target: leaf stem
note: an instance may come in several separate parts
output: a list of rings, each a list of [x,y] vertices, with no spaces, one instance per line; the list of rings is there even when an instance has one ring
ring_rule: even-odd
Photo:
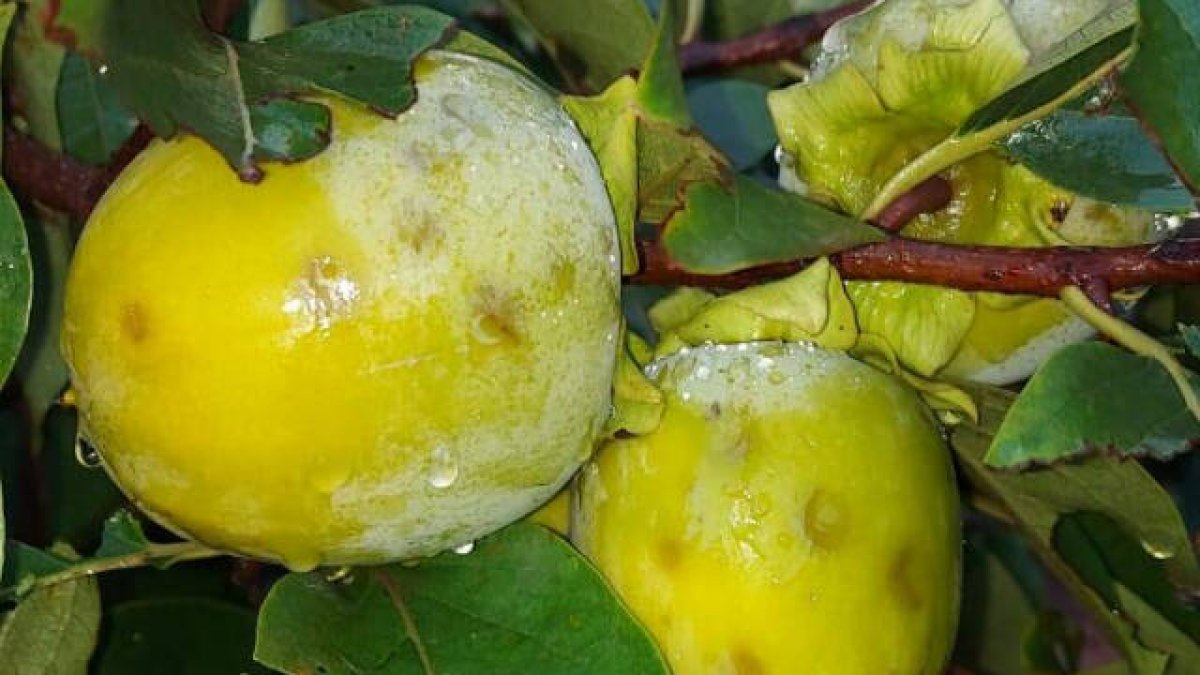
[[[1127,323],[1107,312],[1091,300],[1083,289],[1077,286],[1067,286],[1061,290],[1060,297],[1064,304],[1082,319],[1125,348],[1137,354],[1154,359],[1164,367],[1178,388],[1179,392],[1188,408],[1196,418],[1200,420],[1200,400],[1191,384],[1188,372],[1165,345]]]
[[[945,170],[990,148],[992,144],[1008,136],[1027,124],[1049,115],[1066,103],[1084,93],[1130,57],[1133,48],[1128,48],[1108,61],[1095,71],[1052,100],[1022,115],[1000,122],[975,133],[965,136],[954,134],[910,162],[886,183],[862,215],[865,220],[874,220],[894,201],[917,186]]]
[[[414,618],[399,586],[394,579],[383,570],[376,570],[372,574],[383,587],[399,613],[404,624],[406,634],[413,644],[425,675],[435,675],[435,670],[422,640]]]
[[[226,555],[225,553],[204,546],[196,542],[187,541],[168,544],[151,544],[142,550],[124,555],[108,557],[83,561],[60,571],[36,578],[28,589],[23,589],[22,594],[26,592],[100,574],[106,572],[134,568],[156,563],[171,564]]]
[[[682,43],[687,43],[695,40],[699,33],[702,26],[706,3],[705,0],[687,0],[683,26],[679,41]]]

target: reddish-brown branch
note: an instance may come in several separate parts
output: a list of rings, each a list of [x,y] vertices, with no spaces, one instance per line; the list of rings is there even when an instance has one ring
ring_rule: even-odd
[[[4,129],[3,173],[5,178],[18,193],[82,221],[86,218],[109,185],[121,171],[154,136],[145,125],[140,125],[123,145],[114,154],[111,163],[106,166],[98,167],[81,162],[48,147],[30,136],[10,128]]]
[[[29,136],[10,128],[4,132],[3,173],[11,187],[20,194],[78,218],[86,217],[109,183],[108,171],[102,167],[93,167],[56,152]]]
[[[1113,248],[1079,247],[1022,248],[954,245],[895,237],[886,242],[861,246],[830,257],[844,278],[859,280],[885,280],[945,286],[966,290],[1055,297],[1063,287],[1074,285],[1094,288],[1099,281],[1110,291],[1155,284],[1200,284],[1200,239],[1180,239],[1153,245]],[[642,241],[643,270],[630,279],[634,283],[736,289],[791,275],[804,268],[808,261],[797,261],[768,265],[723,275],[699,275],[686,272],[673,263],[658,241]]]
[[[860,1],[827,11],[803,16],[794,17],[751,34],[732,40],[721,42],[693,41],[682,46],[679,51],[680,66],[685,74],[694,74],[750,65],[769,63],[797,56],[809,45],[819,40],[833,23],[844,17],[862,10],[870,2]]]
[[[949,181],[939,176],[934,176],[903,195],[886,207],[874,221],[875,225],[890,232],[898,232],[906,225],[920,214],[938,211],[950,203],[953,198],[953,188]]]

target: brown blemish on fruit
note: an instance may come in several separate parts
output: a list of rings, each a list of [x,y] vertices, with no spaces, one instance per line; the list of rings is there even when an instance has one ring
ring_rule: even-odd
[[[144,342],[148,335],[148,319],[144,308],[139,302],[130,302],[122,308],[120,321],[122,332],[132,343],[137,344]]]
[[[816,488],[808,499],[804,511],[804,528],[807,536],[814,546],[827,551],[835,550],[846,538],[848,525],[849,525],[845,509],[838,497],[821,488]]]
[[[921,593],[914,578],[914,564],[915,552],[911,546],[904,546],[893,558],[888,570],[888,586],[893,595],[901,602],[902,606],[911,611],[919,610],[923,603]]]
[[[517,303],[491,286],[482,286],[476,294],[476,315],[471,328],[473,337],[479,342],[486,345],[512,346],[520,343],[522,338],[517,323],[517,314],[519,309]]]
[[[683,547],[680,541],[672,539],[664,539],[659,541],[656,547],[656,553],[658,561],[661,567],[668,572],[678,569],[682,561],[683,555]]]
[[[735,675],[763,675],[767,672],[765,667],[761,660],[751,651],[743,647],[737,647],[731,652],[730,657]]]

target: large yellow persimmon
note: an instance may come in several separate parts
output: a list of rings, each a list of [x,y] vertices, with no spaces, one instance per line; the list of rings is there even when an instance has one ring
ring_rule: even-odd
[[[153,144],[121,175],[88,222],[69,274],[63,340],[86,435],[116,481],[141,508],[167,527],[212,546],[305,569],[324,564],[364,564],[427,555],[471,541],[533,510],[559,490],[590,452],[609,411],[619,323],[619,266],[614,217],[597,164],[573,123],[552,97],[522,75],[488,60],[436,51],[417,63],[418,102],[394,120],[330,98],[335,130],[330,148],[309,162],[270,166],[261,185],[242,184],[214,150],[193,137]]]
[[[584,470],[572,525],[574,538],[654,635],[676,673],[758,675],[791,673],[846,675],[940,673],[953,641],[958,608],[960,528],[955,484],[946,449],[933,418],[914,393],[897,380],[843,354],[800,345],[759,343],[691,348],[650,367],[668,402],[660,427],[650,435],[610,442]]]

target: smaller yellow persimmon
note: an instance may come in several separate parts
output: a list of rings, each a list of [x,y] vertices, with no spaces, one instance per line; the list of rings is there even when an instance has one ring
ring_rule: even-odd
[[[952,644],[958,608],[960,531],[956,490],[948,455],[934,420],[915,394],[896,379],[839,353],[800,345],[758,343],[687,349],[649,367],[668,399],[660,427],[649,435],[609,442],[583,471],[572,536],[656,638],[676,674],[939,674]]]

